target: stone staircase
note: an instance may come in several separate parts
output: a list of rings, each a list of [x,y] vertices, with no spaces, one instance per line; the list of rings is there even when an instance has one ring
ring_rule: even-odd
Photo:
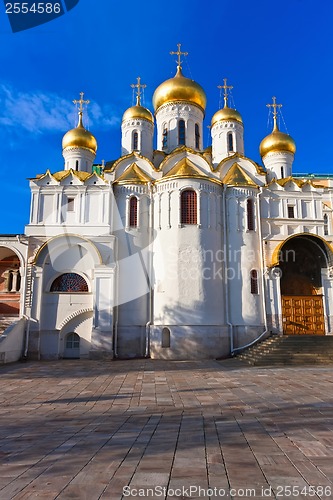
[[[290,365],[323,364],[333,364],[333,336],[321,336],[311,335],[303,336],[286,335],[282,336],[273,336],[243,351],[236,358],[249,364],[259,366]]]
[[[0,337],[8,327],[19,320],[19,316],[0,316]]]

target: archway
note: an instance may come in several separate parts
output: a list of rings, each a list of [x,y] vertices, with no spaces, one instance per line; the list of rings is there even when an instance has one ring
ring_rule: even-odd
[[[281,280],[280,280],[282,303],[283,333],[287,335],[325,335],[325,329],[322,278],[322,269],[327,268],[330,257],[326,246],[323,240],[311,235],[299,235],[292,238],[288,239],[281,249],[279,257],[279,265],[281,272]]]
[[[20,264],[19,258],[14,251],[6,247],[0,247],[0,316],[18,316],[20,312],[20,291],[21,287]]]

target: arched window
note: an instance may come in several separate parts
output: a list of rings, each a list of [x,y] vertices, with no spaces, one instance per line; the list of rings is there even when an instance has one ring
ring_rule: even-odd
[[[76,160],[76,165],[75,168],[77,172],[79,169],[79,162],[80,161]]]
[[[328,235],[329,234],[328,227],[328,215],[326,214],[325,213],[323,218],[324,220],[324,235]]]
[[[137,227],[138,217],[137,218],[138,208],[138,201],[136,197],[134,196],[133,195],[130,199],[129,204],[129,226],[132,227]]]
[[[251,294],[258,294],[258,274],[256,270],[251,270],[250,277]]]
[[[228,152],[232,152],[234,151],[233,140],[233,134],[230,132],[229,132],[227,137],[228,145]]]
[[[281,178],[284,178],[284,168],[285,167],[281,166]]]
[[[168,145],[168,130],[166,125],[164,125],[162,137],[162,149],[167,149]]]
[[[68,334],[66,338],[66,349],[79,349],[80,345],[80,339],[79,335],[73,332],[73,333]]]
[[[178,144],[181,145],[185,145],[185,122],[182,118],[178,123]]]
[[[197,195],[195,191],[191,190],[184,190],[181,195],[181,224],[197,224]]]
[[[134,131],[132,135],[132,150],[138,150],[138,132]]]
[[[162,329],[162,348],[170,348],[170,332],[169,328],[166,328],[166,327]]]
[[[197,124],[195,124],[195,148],[198,149],[200,148],[200,132],[199,125]]]
[[[66,273],[57,277],[52,283],[50,291],[53,292],[58,292],[73,293],[78,292],[80,293],[89,291],[87,283],[83,277],[75,273]]]
[[[254,203],[252,199],[248,199],[247,202],[247,228],[249,231],[255,229],[254,212]]]

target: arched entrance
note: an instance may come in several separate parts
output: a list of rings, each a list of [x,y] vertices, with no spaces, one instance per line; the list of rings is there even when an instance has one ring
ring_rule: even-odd
[[[20,290],[21,286],[20,265],[20,261],[15,252],[8,248],[4,247],[0,247],[0,316],[18,316],[20,312]]]
[[[325,329],[322,278],[322,269],[328,267],[328,253],[325,243],[320,239],[310,235],[300,235],[289,239],[282,247],[279,258],[279,265],[281,272],[281,279],[280,283],[281,287],[282,307],[283,333],[287,335],[325,335]]]

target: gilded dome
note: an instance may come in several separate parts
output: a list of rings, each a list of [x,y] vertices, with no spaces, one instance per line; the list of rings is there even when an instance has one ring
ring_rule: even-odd
[[[176,101],[186,101],[197,105],[203,110],[205,110],[206,104],[206,94],[202,87],[195,81],[183,76],[180,66],[178,66],[176,75],[172,78],[167,80],[158,86],[153,95],[153,104],[155,112],[165,103]]]
[[[79,147],[88,149],[95,154],[97,150],[97,142],[94,136],[88,131],[84,127],[82,121],[82,113],[79,113],[79,122],[77,127],[67,132],[64,136],[62,142],[62,146],[63,150],[69,147]]]
[[[230,121],[230,120],[239,122],[239,123],[243,124],[242,118],[239,112],[234,109],[227,106],[225,106],[225,107],[219,110],[214,114],[211,123],[212,128],[217,122],[222,121]]]
[[[266,156],[269,152],[276,151],[285,151],[290,153],[295,154],[296,150],[296,146],[295,142],[290,135],[287,134],[280,131],[276,125],[273,130],[272,133],[267,136],[261,141],[260,148],[260,153],[261,157]]]
[[[131,107],[127,109],[123,115],[122,121],[124,121],[132,119],[144,119],[149,121],[153,123],[154,119],[152,113],[146,108],[140,105],[136,104],[136,105]]]

